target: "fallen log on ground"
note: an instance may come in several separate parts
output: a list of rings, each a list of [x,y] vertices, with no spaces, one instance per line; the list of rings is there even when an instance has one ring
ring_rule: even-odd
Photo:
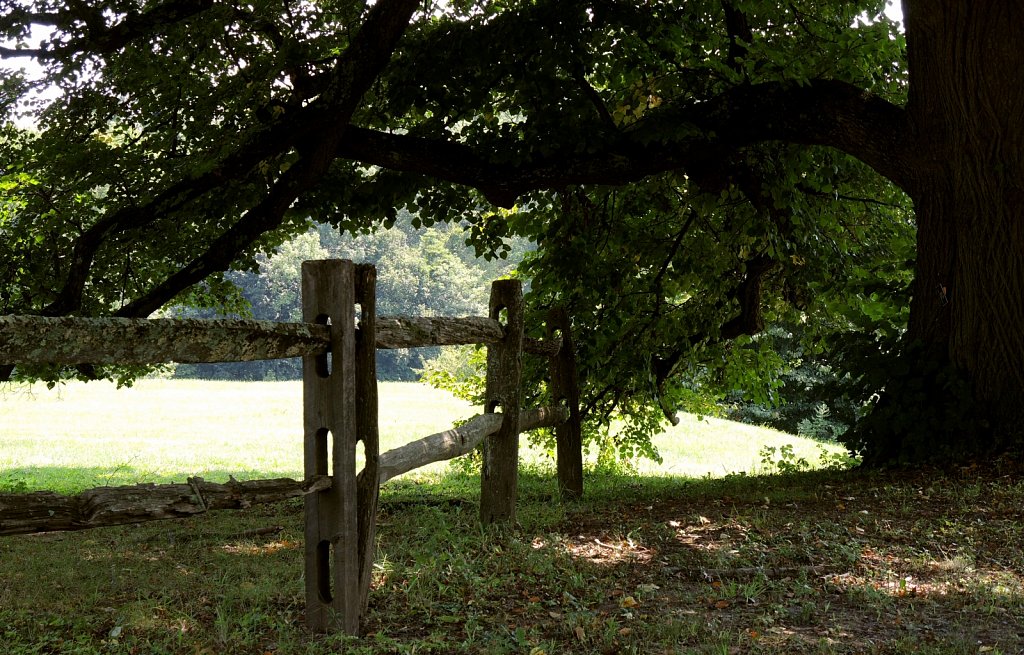
[[[0,494],[0,536],[55,531],[71,531],[192,516],[211,510],[240,509],[253,505],[270,503],[327,489],[332,484],[329,476],[315,476],[305,483],[286,478],[246,481],[231,480],[224,484],[208,482],[200,478],[189,478],[188,483],[156,484],[93,488],[72,496],[43,491],[25,494]],[[470,452],[487,436],[498,431],[502,421],[501,413],[475,416],[462,426],[429,436],[379,455],[379,484],[384,483],[401,474],[434,462],[450,459]],[[520,429],[524,432],[542,427],[551,427],[567,420],[568,412],[563,406],[525,410],[520,413]]]
[[[211,510],[238,509],[304,495],[328,488],[332,482],[328,476],[316,476],[307,483],[284,478],[270,480],[238,481],[232,480],[225,484],[207,482],[200,478],[190,478],[186,484],[142,484],[130,486],[93,488],[70,497],[46,491],[26,494],[0,494],[0,536],[49,531],[69,531],[190,516]]]

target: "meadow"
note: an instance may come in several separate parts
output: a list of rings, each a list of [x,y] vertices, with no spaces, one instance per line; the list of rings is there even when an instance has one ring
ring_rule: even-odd
[[[67,533],[47,533],[0,538],[0,650],[6,654],[131,655],[462,653],[533,655],[639,653],[734,655],[749,653],[995,655],[1024,652],[1024,477],[1014,460],[936,471],[806,470],[819,459],[819,445],[774,431],[686,416],[679,426],[657,437],[664,463],[638,463],[639,473],[595,469],[590,455],[583,501],[561,502],[547,454],[524,451],[516,525],[482,528],[476,516],[480,482],[474,472],[440,463],[390,482],[382,488],[374,581],[361,638],[309,634],[303,625],[302,501],[296,500],[175,520]],[[52,390],[9,387],[0,398],[0,485],[21,492],[44,488],[71,491],[102,484],[236,477],[300,476],[300,387],[293,383],[206,383],[147,380],[126,391],[94,383]],[[474,414],[474,408],[424,386],[382,384],[381,421],[385,450]]]
[[[228,382],[146,379],[122,390],[107,382],[73,383],[48,389],[42,384],[0,388],[0,488],[18,481],[27,489],[70,493],[94,486],[181,481],[197,475],[213,481],[283,477],[302,478],[302,390],[300,382]],[[822,447],[834,454],[841,449],[776,431],[714,419],[683,415],[680,424],[655,437],[664,461],[639,460],[634,465],[644,475],[718,476],[759,470],[762,448],[792,446],[794,455],[816,464]],[[450,427],[455,421],[470,418],[481,410],[425,384],[392,382],[379,384],[381,452]],[[415,479],[434,480],[449,468],[442,461],[408,474]],[[523,461],[539,465],[550,459],[548,452],[526,448]]]

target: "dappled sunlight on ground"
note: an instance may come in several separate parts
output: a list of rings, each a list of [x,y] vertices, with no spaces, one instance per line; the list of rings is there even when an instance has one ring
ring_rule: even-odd
[[[263,544],[247,543],[227,544],[221,547],[224,552],[232,554],[256,556],[273,554],[283,550],[301,550],[303,546],[302,542],[287,540],[274,541]]]
[[[649,548],[629,537],[621,538],[605,536],[603,542],[601,538],[584,535],[577,535],[566,540],[565,547],[566,551],[574,557],[584,559],[593,564],[610,566],[620,564],[624,562],[639,563],[648,563],[657,551]]]
[[[859,486],[822,485],[812,490],[803,485],[786,500],[763,498],[755,491],[743,497],[723,497],[620,508],[616,514],[587,517],[579,530],[561,538],[560,547],[579,564],[619,570],[625,594],[637,598],[638,611],[675,612],[744,638],[723,652],[853,652],[876,652],[874,643],[905,644],[911,653],[928,644],[947,644],[941,652],[1024,652],[1024,572],[1019,555],[1000,540],[1021,543],[1019,527],[979,523],[971,518],[979,506],[949,508],[949,498],[929,498],[931,505],[920,505],[925,494],[917,486],[871,484]],[[949,518],[925,521],[944,509]],[[605,611],[614,611],[614,597],[609,596]]]
[[[189,519],[74,533],[27,535],[0,540],[0,619],[23,652],[65,652],[77,640],[96,647],[83,653],[123,652],[218,652],[306,655],[310,652],[385,653],[710,653],[734,655],[784,653],[897,655],[922,652],[963,655],[1024,652],[1024,482],[1018,472],[971,466],[949,472],[826,473],[696,479],[588,473],[583,501],[559,502],[552,471],[528,466],[521,471],[517,525],[482,527],[478,520],[479,477],[454,473],[397,480],[382,491],[378,525],[378,550],[364,639],[353,642],[308,637],[304,624],[302,500],[227,512],[212,512]]]

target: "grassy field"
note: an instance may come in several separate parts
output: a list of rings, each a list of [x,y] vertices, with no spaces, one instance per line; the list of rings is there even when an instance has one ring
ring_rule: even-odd
[[[254,383],[142,380],[132,388],[116,390],[110,383],[71,384],[49,390],[43,385],[12,388],[0,393],[0,477],[23,479],[29,488],[74,491],[93,486],[178,481],[197,474],[212,481],[225,481],[230,474],[239,479],[302,477],[302,390],[300,382],[258,382]],[[416,384],[383,384],[380,418],[383,450],[449,427],[454,419],[471,417],[474,409],[445,393]]]
[[[443,467],[391,482],[382,489],[375,577],[362,638],[310,635],[303,627],[302,521],[301,500],[176,520],[87,531],[0,538],[0,650],[6,654],[215,654],[294,655],[404,653],[513,653],[527,655],[642,653],[729,655],[790,653],[963,655],[1024,653],[1024,477],[1014,461],[942,471],[885,473],[818,471],[769,475],[758,451],[792,442],[796,456],[817,462],[817,448],[792,437],[723,422],[690,420],[659,439],[666,463],[643,476],[591,472],[583,502],[561,503],[543,456],[534,452],[521,474],[517,525],[483,529],[477,520],[478,478]],[[9,392],[0,404],[0,477],[36,486],[75,487],[237,472],[297,475],[299,386],[286,384],[204,385],[151,381],[116,397],[100,385],[72,386],[57,394]],[[383,385],[382,420],[391,445],[442,428],[470,408],[427,389],[404,385]]]
[[[212,481],[281,477],[302,478],[302,394],[300,382],[255,382],[251,383],[143,380],[131,388],[118,390],[110,383],[71,384],[50,390],[43,385],[0,389],[0,486],[18,480],[29,489],[71,492],[94,486],[179,481],[196,474]],[[761,464],[759,449],[791,444],[795,454],[815,463],[819,460],[818,443],[778,432],[719,420],[684,416],[682,422],[655,439],[665,462],[640,461],[637,468],[646,475],[720,476],[729,473],[756,471]],[[455,420],[468,418],[480,411],[446,393],[415,383],[384,383],[380,385],[381,451],[451,427]],[[434,479],[448,468],[443,462],[410,474],[421,479]],[[547,456],[533,449],[523,454],[527,462],[542,463]]]

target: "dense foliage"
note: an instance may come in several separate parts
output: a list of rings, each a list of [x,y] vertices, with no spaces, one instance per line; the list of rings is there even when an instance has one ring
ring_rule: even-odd
[[[21,115],[32,127],[6,122],[0,144],[1,312],[144,316],[172,304],[239,311],[241,298],[225,271],[255,271],[278,245],[322,222],[349,233],[391,226],[403,207],[423,221],[464,226],[481,256],[505,256],[512,234],[535,241],[539,249],[524,265],[536,316],[552,304],[567,304],[577,325],[586,407],[592,422],[627,417],[622,447],[639,448],[664,416],[736,393],[762,405],[776,404],[786,371],[824,353],[839,353],[852,408],[878,402],[880,420],[843,438],[874,461],[929,457],[935,437],[959,453],[1012,446],[1024,387],[1024,339],[1016,329],[1024,283],[1019,191],[1024,168],[1011,147],[1024,99],[1015,47],[1021,9],[988,0],[962,14],[963,0],[906,0],[906,37],[882,15],[881,0],[765,2],[761,0],[474,0],[423,4],[420,0],[252,2],[241,5],[219,0],[3,0],[0,53],[7,62],[34,61],[40,75],[3,72],[0,102],[9,120]],[[801,355],[789,362],[762,333],[766,325],[794,326]],[[51,103],[32,94],[45,87],[60,95]],[[894,407],[911,411],[901,422],[888,419]]]

